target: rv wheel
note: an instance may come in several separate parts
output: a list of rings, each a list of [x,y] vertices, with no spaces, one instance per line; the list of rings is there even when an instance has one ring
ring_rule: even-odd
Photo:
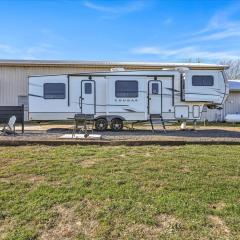
[[[123,121],[120,119],[113,119],[111,122],[111,130],[114,131],[121,131],[123,128]]]
[[[103,131],[107,130],[108,124],[107,120],[103,118],[99,118],[101,119],[97,119],[95,123],[95,127],[97,131]]]

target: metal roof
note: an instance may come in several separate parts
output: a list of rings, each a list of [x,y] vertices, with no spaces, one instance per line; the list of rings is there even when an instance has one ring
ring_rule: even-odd
[[[229,87],[230,91],[240,91],[240,80],[228,80],[229,84]]]
[[[159,69],[163,68],[167,68],[186,67],[192,69],[225,69],[229,67],[226,65],[213,64],[197,63],[173,63],[151,62],[138,62],[106,61],[85,61],[51,60],[8,60],[0,59],[0,66],[71,66],[78,67],[82,66],[95,67],[105,67],[103,66],[109,67],[107,66],[114,67],[146,67],[159,68]]]

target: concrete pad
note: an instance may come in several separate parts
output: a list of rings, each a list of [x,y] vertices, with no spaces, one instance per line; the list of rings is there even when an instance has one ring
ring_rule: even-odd
[[[69,134],[65,134],[61,136],[58,138],[63,139],[101,139],[102,137],[102,135],[98,134],[89,134],[86,138],[84,134],[74,134],[76,135]]]

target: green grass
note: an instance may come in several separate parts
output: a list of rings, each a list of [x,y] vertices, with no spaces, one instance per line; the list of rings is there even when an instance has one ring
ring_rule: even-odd
[[[15,147],[1,147],[0,156],[0,239],[12,239],[16,240],[33,239],[176,239],[240,239],[240,146],[210,146],[190,146],[174,147],[146,146],[138,147],[63,146],[57,147],[37,146]]]

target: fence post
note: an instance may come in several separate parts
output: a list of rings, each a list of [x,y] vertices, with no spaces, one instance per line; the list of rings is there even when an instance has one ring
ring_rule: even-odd
[[[22,103],[22,133],[24,133],[24,105]]]

